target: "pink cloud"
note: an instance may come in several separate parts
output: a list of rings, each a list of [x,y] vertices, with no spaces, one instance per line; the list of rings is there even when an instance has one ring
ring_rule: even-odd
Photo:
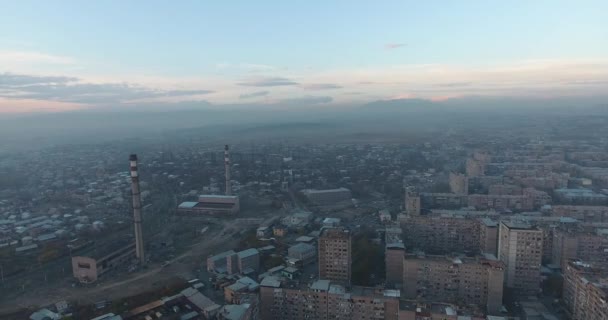
[[[88,107],[87,105],[75,103],[52,101],[47,101],[24,99],[8,99],[0,97],[0,114],[5,113],[19,113],[42,112],[58,112],[76,110],[84,109]]]

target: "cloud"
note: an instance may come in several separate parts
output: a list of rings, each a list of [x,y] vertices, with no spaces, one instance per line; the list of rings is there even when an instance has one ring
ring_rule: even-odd
[[[239,95],[239,99],[246,99],[258,97],[266,96],[271,92],[267,91],[259,91],[255,92],[244,94]]]
[[[285,99],[280,101],[280,103],[293,104],[300,104],[304,105],[329,103],[333,101],[333,98],[329,96],[304,96],[304,97]]]
[[[450,82],[448,83],[442,83],[436,85],[439,87],[464,87],[472,85],[472,82]]]
[[[405,43],[387,43],[389,44],[385,44],[384,48],[388,50],[391,50],[403,47],[408,45]]]
[[[270,77],[266,78],[261,78],[253,79],[245,81],[238,83],[238,85],[243,86],[263,87],[284,86],[289,86],[298,85],[298,83],[289,79],[280,77]]]
[[[57,76],[42,76],[26,75],[6,73],[0,73],[0,88],[8,86],[18,86],[38,84],[64,83],[71,82],[79,80],[75,77]]]
[[[307,90],[324,90],[339,89],[343,87],[336,84],[326,83],[319,83],[317,84],[308,84],[302,85],[302,89],[303,88]]]
[[[53,55],[38,52],[22,51],[8,51],[2,50],[0,53],[0,65],[23,64],[54,64],[65,65],[74,64],[75,60],[69,57]]]
[[[132,84],[124,83],[87,83],[78,78],[59,76],[39,76],[4,73],[0,75],[0,97],[16,99],[45,100],[91,104],[106,103],[116,103],[137,100],[164,97],[176,97],[200,95],[207,94],[213,92],[209,90],[168,90],[154,89]]]

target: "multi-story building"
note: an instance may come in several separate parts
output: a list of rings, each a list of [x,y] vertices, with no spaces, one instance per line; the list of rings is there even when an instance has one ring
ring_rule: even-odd
[[[232,250],[228,250],[230,251],[223,252],[216,255],[212,255],[207,258],[207,270],[210,272],[223,273],[227,273],[227,257],[232,257],[237,253]]]
[[[481,253],[485,253],[490,254],[497,256],[498,232],[498,222],[495,221],[489,218],[480,218],[479,235],[479,248]]]
[[[563,188],[554,190],[554,194],[559,203],[565,204],[578,205],[608,205],[608,196],[598,193],[594,192],[593,190],[584,188],[568,189]]]
[[[228,263],[227,268],[229,274],[237,273],[248,274],[259,271],[260,261],[260,255],[258,250],[254,248],[250,248],[239,252],[234,255],[232,259],[228,259]],[[233,268],[234,264],[231,265],[231,262],[236,262],[236,268]]]
[[[421,199],[420,195],[416,192],[411,190],[406,189],[405,196],[405,210],[407,214],[412,215],[420,215],[421,207]]]
[[[553,234],[553,249],[551,262],[559,265],[564,269],[569,260],[576,259],[600,265],[608,266],[608,235],[602,230],[582,230],[582,228],[574,229],[556,229]]]
[[[484,307],[491,314],[497,314],[502,306],[504,271],[504,264],[492,256],[472,258],[457,258],[445,256],[430,256],[411,254],[406,254],[403,263],[403,298],[430,301],[459,302],[466,304],[474,304]]]
[[[451,192],[457,194],[464,194],[464,195],[468,194],[468,188],[469,184],[468,179],[465,174],[451,172],[449,175],[449,184]]]
[[[586,263],[579,261],[572,260],[567,262],[564,270],[563,299],[572,320],[601,320],[608,319],[608,273],[606,269],[598,268]]]
[[[395,290],[390,290],[362,287],[354,287],[347,291],[343,286],[333,283],[328,280],[317,280],[309,286],[302,286],[295,283],[283,281],[273,277],[267,277],[262,281],[260,289],[260,314],[262,319],[272,320],[276,319],[286,320],[327,319],[388,320],[399,320],[399,292]]]
[[[351,234],[349,230],[340,227],[338,228],[329,228],[323,229],[319,238],[318,247],[319,271],[319,279],[328,280],[346,285],[350,285],[352,257],[351,238]]]
[[[489,186],[488,190],[488,194],[493,195],[522,195],[522,189],[520,186],[509,184],[497,184]]]
[[[482,176],[485,174],[485,163],[482,161],[470,158],[466,160],[466,175],[471,177],[475,177]]]
[[[328,205],[332,205],[339,202],[350,201],[352,198],[350,189],[344,188],[338,188],[336,189],[329,189],[323,190],[307,189],[302,191],[302,193],[312,204],[323,206]]]
[[[532,201],[528,201],[528,198],[522,195],[493,195],[477,194],[473,194],[468,196],[467,202],[468,206],[474,207],[479,210],[496,209],[507,209],[519,211],[524,210],[529,210],[533,209]]]
[[[422,208],[429,209],[439,208],[446,209],[458,209],[467,206],[467,200],[469,196],[463,194],[445,193],[420,193],[420,204]]]
[[[513,222],[501,221],[499,229],[498,258],[505,263],[505,283],[506,287],[523,292],[538,292],[540,284],[540,271],[543,253],[543,232],[537,228],[530,225],[518,222]]]
[[[403,261],[405,254],[405,248],[403,243],[395,243],[389,244],[387,243],[385,254],[386,280],[387,285],[391,287],[398,288],[402,287],[403,277]]]
[[[570,217],[581,221],[590,222],[608,222],[608,206],[596,206],[574,205],[553,205],[551,208],[551,212],[553,216],[564,217]]]
[[[477,219],[471,217],[459,215],[426,215],[422,216],[413,216],[402,219],[401,222],[404,238],[404,242],[407,247],[424,251],[429,253],[438,254],[457,252],[467,252],[476,253],[479,248],[479,223]]]

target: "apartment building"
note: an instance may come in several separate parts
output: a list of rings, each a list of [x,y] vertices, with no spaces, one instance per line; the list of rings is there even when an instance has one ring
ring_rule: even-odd
[[[418,193],[411,190],[406,190],[405,195],[405,210],[407,214],[412,215],[420,215],[421,207],[421,198],[419,194]]]
[[[385,254],[386,280],[387,286],[397,288],[401,288],[403,281],[403,261],[405,254],[405,248],[403,243],[393,243],[389,244],[387,243]]]
[[[493,220],[489,218],[482,218],[479,222],[479,250],[481,253],[490,254],[497,256],[498,234],[498,222]]]
[[[499,229],[498,258],[505,263],[505,283],[506,287],[519,291],[529,293],[534,293],[539,290],[540,282],[540,271],[543,252],[543,231],[526,223],[507,221],[501,221]]]
[[[581,221],[588,222],[608,222],[608,206],[596,206],[574,205],[553,205],[551,208],[551,212],[553,216],[562,217],[568,217],[576,219]]]
[[[328,280],[348,286],[350,284],[351,274],[352,255],[351,238],[351,234],[349,230],[340,227],[338,228],[327,228],[323,229],[319,238],[318,247],[319,271],[319,279]]]
[[[600,265],[604,265],[608,266],[608,234],[605,233],[605,230],[599,229],[584,230],[580,227],[575,229],[555,229],[553,236],[553,249],[551,262],[560,265],[564,271],[569,260],[576,259]]]
[[[260,289],[260,314],[262,319],[275,320],[335,319],[348,320],[352,319],[361,320],[398,320],[399,308],[399,291],[354,286],[349,290],[328,280],[318,280],[309,285],[302,285],[298,283],[283,281],[273,277],[267,277],[262,281]]]
[[[489,255],[482,257],[471,258],[427,255],[406,254],[403,261],[403,298],[424,301],[438,301],[478,305],[486,309],[488,313],[495,314],[499,312],[502,305],[504,273],[504,264],[493,256]]]
[[[451,172],[449,175],[449,184],[451,192],[457,194],[464,194],[464,195],[468,194],[468,188],[469,184],[468,179],[465,174]]]
[[[403,231],[404,242],[407,247],[424,251],[428,253],[439,254],[455,252],[469,252],[476,253],[479,249],[479,221],[475,218],[463,215],[430,215],[407,217],[401,220],[401,224]]]
[[[601,320],[608,319],[608,273],[606,269],[598,268],[590,264],[585,263],[578,260],[569,260],[564,270],[563,299],[572,320]]]

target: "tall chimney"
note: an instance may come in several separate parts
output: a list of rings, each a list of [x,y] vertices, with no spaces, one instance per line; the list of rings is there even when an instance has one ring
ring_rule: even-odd
[[[132,183],[131,187],[132,193],[132,198],[133,214],[135,235],[136,247],[136,256],[140,261],[141,265],[145,264],[144,248],[142,228],[142,217],[141,198],[139,182],[137,155],[135,154],[131,154],[129,159],[130,161],[130,172]]]
[[[225,161],[225,189],[226,187],[225,193],[226,195],[230,195],[232,194],[230,178],[230,163],[229,150],[229,146],[225,145],[224,157]]]

